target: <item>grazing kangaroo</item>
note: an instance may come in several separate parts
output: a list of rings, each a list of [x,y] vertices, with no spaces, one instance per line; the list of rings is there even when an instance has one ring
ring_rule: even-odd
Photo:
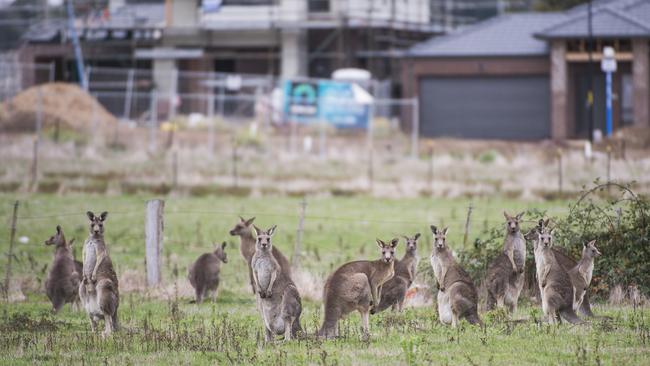
[[[408,289],[415,279],[417,264],[419,259],[417,255],[417,241],[420,237],[420,233],[416,233],[414,237],[410,238],[408,236],[404,236],[406,243],[406,251],[402,259],[396,260],[394,265],[395,271],[395,275],[382,286],[381,299],[376,309],[379,312],[391,307],[393,311],[402,311],[406,293]]]
[[[272,253],[272,244],[271,240],[276,228],[275,224],[266,232],[254,226],[253,234],[256,239],[256,250],[251,261],[254,285],[259,295],[258,302],[264,324],[266,342],[271,341],[275,335],[284,335],[284,341],[291,340],[301,331],[300,318],[302,307],[300,295],[292,279],[283,272],[278,262]]]
[[[324,320],[319,333],[319,337],[332,338],[338,336],[338,321],[356,309],[361,314],[364,337],[369,337],[369,314],[374,314],[380,299],[383,285],[394,276],[394,264],[395,248],[400,240],[394,238],[388,243],[379,239],[375,240],[381,251],[381,258],[373,261],[362,260],[346,263],[333,272],[328,278],[324,287]]]
[[[582,322],[575,313],[573,307],[574,290],[567,272],[558,262],[552,249],[553,243],[552,229],[545,229],[538,233],[538,239],[535,244],[534,251],[538,281],[542,300],[542,307],[544,315],[549,323],[554,323],[562,318],[571,323],[576,324]]]
[[[251,262],[256,249],[256,240],[253,235],[252,230],[252,224],[255,219],[255,217],[246,220],[240,216],[240,220],[230,232],[229,232],[231,236],[240,236],[240,252],[246,261],[248,267],[250,284],[254,295],[256,293],[256,289],[252,269]],[[291,278],[291,270],[289,262],[285,256],[273,245],[272,252],[273,256],[279,264],[286,277]]]
[[[225,251],[227,243],[223,242],[221,245],[217,245],[215,250],[211,253],[204,253],[191,265],[188,271],[188,278],[193,288],[195,289],[196,303],[200,304],[204,298],[211,294],[215,302],[220,279],[219,278],[221,262],[227,263],[227,255]]]
[[[516,311],[518,300],[524,285],[524,277],[526,253],[526,241],[520,230],[520,221],[524,213],[520,213],[515,216],[510,215],[504,211],[504,215],[506,219],[506,235],[504,243],[503,251],[493,260],[488,269],[486,279],[486,285],[488,294],[487,303],[488,310],[492,310],[495,306],[502,307],[506,307],[512,313]]]
[[[436,226],[431,225],[431,229],[434,236],[434,246],[431,258],[431,263],[438,286],[438,293],[437,298],[439,318],[442,323],[452,325],[452,327],[457,327],[461,319],[465,319],[472,324],[482,324],[478,314],[478,298],[477,291],[473,282],[467,273],[455,260],[446,242],[446,236],[449,228],[438,230]]]
[[[562,267],[568,272],[576,266],[577,262],[558,247],[552,247],[555,257],[555,258],[560,265]],[[535,243],[537,242],[537,238],[538,232],[543,232],[545,228],[549,226],[549,219],[540,219],[537,226],[528,232],[525,236],[526,239]],[[595,317],[591,309],[588,293],[585,293],[581,304],[579,308],[580,313],[588,317]]]
[[[96,217],[90,210],[87,214],[90,221],[90,234],[83,247],[83,273],[82,282],[79,287],[79,297],[90,319],[93,333],[96,329],[98,320],[104,319],[105,323],[104,337],[119,329],[118,320],[119,294],[117,277],[110,257],[107,250],[104,238],[104,223],[108,213],[104,212]]]
[[[595,240],[592,240],[584,245],[581,259],[575,267],[568,271],[574,290],[574,299],[573,308],[576,312],[581,306],[588,287],[590,284],[592,277],[594,265],[594,259],[602,254],[600,252],[595,245]]]
[[[79,304],[79,285],[83,268],[82,263],[74,259],[70,249],[74,239],[69,242],[66,241],[62,228],[57,225],[55,235],[45,241],[45,245],[55,245],[55,250],[53,260],[45,285],[46,293],[52,304],[52,312],[57,313],[67,303],[71,303],[73,308],[78,308]]]

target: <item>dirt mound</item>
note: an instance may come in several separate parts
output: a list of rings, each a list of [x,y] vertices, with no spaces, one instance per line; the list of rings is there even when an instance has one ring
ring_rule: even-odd
[[[95,99],[75,84],[61,83],[50,83],[32,87],[23,91],[7,102],[0,104],[0,129],[7,131],[34,131],[36,124],[40,88],[42,104],[42,116],[43,128],[54,126],[57,122],[61,128],[68,128],[78,131],[86,131],[93,125],[93,112],[95,114],[99,128],[110,126],[118,122],[116,118],[111,114]]]

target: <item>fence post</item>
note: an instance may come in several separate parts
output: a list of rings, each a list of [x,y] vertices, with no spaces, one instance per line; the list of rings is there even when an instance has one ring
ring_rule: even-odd
[[[434,195],[433,177],[434,167],[434,152],[433,147],[430,143],[428,153],[429,157],[429,161],[427,173],[427,179],[428,187],[430,190],[430,194],[432,198]]]
[[[145,231],[146,255],[147,286],[155,286],[161,283],[161,269],[163,241],[164,222],[163,224],[164,201],[159,199],[147,201],[146,206]]]
[[[130,116],[132,97],[134,78],[135,69],[130,69],[128,73],[126,86],[125,95],[123,115],[123,120],[128,120]]]
[[[416,159],[418,156],[418,152],[419,148],[418,144],[419,140],[419,102],[417,98],[412,98],[413,114],[412,118],[411,135],[411,158]]]
[[[296,236],[296,240],[293,255],[291,262],[292,268],[297,268],[299,264],[302,248],[302,242],[304,227],[304,223],[306,212],[307,201],[304,195],[300,205],[300,209],[298,226]]]
[[[158,115],[157,111],[158,107],[158,98],[156,90],[152,90],[150,94],[150,112],[149,135],[149,151],[152,155],[155,152],[157,143],[157,137]]]
[[[13,255],[13,250],[15,239],[16,228],[17,218],[17,213],[19,205],[19,201],[18,200],[14,202],[13,211],[10,233],[9,251],[7,254],[8,260],[4,284],[5,297],[7,301],[9,294],[9,289],[11,278],[12,262],[14,254]]]
[[[557,153],[558,173],[558,193],[562,195],[563,187],[563,179],[562,158],[562,150],[558,148]]]
[[[169,103],[168,120],[173,120],[176,115],[176,98],[177,94],[178,76],[178,69],[174,68],[171,73],[171,84],[169,94]]]
[[[38,167],[39,145],[39,140],[37,136],[35,139],[34,137],[33,148],[33,155],[31,171],[30,189],[34,190],[38,181]]]
[[[37,97],[36,120],[36,124],[35,128],[36,130],[37,139],[41,140],[41,136],[43,121],[43,96],[41,87],[39,86],[37,89]]]
[[[236,189],[238,186],[238,171],[237,167],[238,161],[238,153],[237,148],[238,148],[237,144],[236,137],[233,136],[232,141],[232,174],[233,184]]]
[[[172,188],[176,190],[178,183],[178,153],[176,149],[174,149],[172,156]]]
[[[368,175],[368,189],[371,195],[374,187],[374,183],[373,156],[373,148],[371,147],[369,151],[368,164],[367,177]]]
[[[611,164],[612,150],[611,145],[607,145],[606,149],[607,155],[607,164],[606,171],[607,183],[611,182]],[[611,190],[610,187],[612,187],[608,184],[608,192],[609,194]]]
[[[464,232],[463,243],[463,248],[465,249],[467,244],[470,227],[471,215],[473,209],[473,205],[470,201],[470,205],[468,207],[467,217],[466,220]]]

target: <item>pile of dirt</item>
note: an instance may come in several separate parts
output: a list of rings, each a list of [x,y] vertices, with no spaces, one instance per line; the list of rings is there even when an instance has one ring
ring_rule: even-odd
[[[51,127],[58,123],[60,128],[68,128],[77,131],[88,131],[93,125],[93,118],[96,118],[98,128],[112,126],[119,121],[110,113],[95,99],[77,85],[65,83],[48,83],[26,89],[7,102],[2,103],[0,107],[0,130],[20,132],[29,131],[34,131],[36,124],[39,99],[42,103],[42,118],[43,128]]]

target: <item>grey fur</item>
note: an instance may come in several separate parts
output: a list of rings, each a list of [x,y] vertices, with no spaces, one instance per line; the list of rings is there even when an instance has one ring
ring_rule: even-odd
[[[542,307],[545,318],[548,322],[553,323],[561,319],[563,319],[571,323],[580,323],[581,321],[574,312],[573,305],[574,291],[568,273],[558,262],[555,258],[555,254],[552,248],[553,243],[552,230],[543,230],[538,233],[538,238],[534,248],[536,267],[538,282],[542,299]]]
[[[461,319],[465,319],[472,324],[482,324],[478,314],[478,295],[474,284],[467,272],[456,262],[446,242],[446,237],[448,229],[439,230],[432,224],[431,229],[434,236],[434,246],[431,258],[431,263],[438,286],[438,293],[437,298],[439,318],[442,323],[451,325],[457,327]]]
[[[198,257],[196,261],[191,265],[188,271],[188,278],[192,286],[195,290],[195,302],[200,304],[207,296],[212,295],[215,302],[220,279],[220,267],[222,262],[227,264],[227,254],[225,253],[226,243],[224,241],[221,245],[217,245],[215,250],[210,253],[205,253]]]
[[[590,284],[592,277],[594,265],[594,259],[602,254],[600,252],[595,245],[595,240],[594,240],[584,245],[581,258],[577,265],[568,271],[569,277],[570,277],[574,292],[573,310],[576,311],[581,307],[588,288]]]
[[[45,245],[54,245],[55,247],[52,264],[45,284],[46,293],[52,304],[52,312],[57,313],[67,303],[71,303],[74,309],[79,307],[79,287],[82,271],[82,265],[80,261],[75,261],[70,250],[70,244],[66,240],[62,228],[57,226],[55,235],[45,241]]]
[[[255,226],[256,250],[251,261],[255,288],[259,296],[258,302],[265,330],[265,339],[268,343],[277,335],[284,335],[285,341],[294,338],[301,329],[300,324],[300,317],[302,310],[301,299],[298,290],[291,278],[282,271],[280,265],[272,254],[272,237],[276,227],[274,226],[265,232]]]
[[[323,297],[324,301],[324,320],[319,332],[319,337],[332,338],[338,336],[338,321],[356,309],[361,314],[364,337],[369,337],[369,314],[374,313],[382,292],[382,286],[394,276],[394,256],[395,248],[400,240],[394,239],[387,243],[378,239],[376,239],[382,253],[382,259],[371,261],[366,260],[349,262],[341,266],[329,276],[324,287]]]
[[[79,288],[79,296],[82,304],[90,318],[92,331],[96,331],[97,321],[101,319],[105,320],[105,327],[104,336],[108,336],[115,330],[119,330],[118,315],[119,299],[118,280],[105,244],[103,224],[107,216],[106,211],[97,217],[91,212],[87,212],[90,223],[90,235],[84,244],[83,255],[83,276]]]
[[[486,285],[488,294],[487,303],[488,310],[492,310],[495,306],[506,307],[511,313],[516,311],[518,300],[524,285],[525,260],[526,256],[526,241],[520,230],[519,224],[523,213],[513,216],[504,211],[504,215],[506,219],[506,234],[503,251],[491,263],[488,269],[486,279]]]
[[[256,292],[251,263],[253,255],[255,254],[256,246],[256,241],[252,231],[252,224],[255,219],[255,217],[246,220],[240,216],[240,221],[229,231],[230,235],[240,237],[240,253],[248,265],[250,286],[254,295]],[[292,279],[290,263],[277,247],[273,246],[272,251],[273,256],[279,264],[285,276]]]
[[[415,278],[417,265],[419,259],[417,255],[417,241],[421,235],[418,232],[414,237],[410,238],[408,236],[404,236],[406,244],[406,251],[401,260],[395,260],[395,275],[382,286],[381,296],[381,300],[375,311],[379,312],[391,307],[395,311],[402,311],[405,299],[406,292],[413,282]]]

